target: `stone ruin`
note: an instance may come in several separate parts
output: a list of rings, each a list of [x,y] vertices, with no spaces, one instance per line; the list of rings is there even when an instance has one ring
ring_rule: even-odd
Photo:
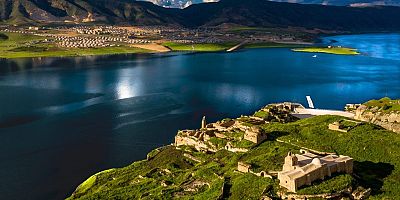
[[[357,121],[344,119],[344,120],[337,121],[329,124],[328,127],[329,130],[337,131],[347,133],[347,132],[361,124],[363,123]],[[345,122],[352,123],[355,125],[350,127],[345,127],[342,123]]]
[[[331,176],[335,173],[340,173],[353,174],[353,158],[346,156],[339,155],[341,156],[333,155],[321,156],[307,152],[303,154],[294,154],[289,152],[285,159],[282,171],[278,173],[278,178],[281,186],[287,189],[291,192],[295,192],[301,187],[307,185],[311,185],[313,181],[319,180],[323,180],[327,177]]]
[[[228,140],[228,139],[229,133],[239,130],[244,132],[243,138],[240,138],[240,140],[247,140],[256,144],[260,143],[267,139],[267,135],[262,129],[257,126],[253,126],[249,127],[239,120],[228,119],[214,123],[207,124],[204,116],[201,122],[201,128],[197,130],[184,130],[178,131],[178,133],[175,137],[175,146],[184,146],[182,145],[193,146],[196,150],[203,151],[209,151],[214,152],[220,150],[212,147],[208,141],[213,137],[227,140],[227,145],[223,148],[232,152],[246,152],[249,150],[245,148],[236,148],[232,145],[232,141]],[[264,124],[265,122],[261,120],[250,118],[248,119],[257,124]]]

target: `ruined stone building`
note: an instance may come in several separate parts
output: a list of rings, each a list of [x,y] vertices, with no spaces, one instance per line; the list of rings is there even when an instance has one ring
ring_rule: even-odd
[[[353,159],[347,156],[343,156],[329,155],[324,157],[310,153],[300,154],[292,154],[290,151],[285,159],[282,171],[278,173],[278,178],[280,181],[280,186],[287,188],[290,192],[295,192],[302,186],[307,185],[311,185],[312,182],[318,180],[323,180],[327,177],[329,177],[334,173],[344,173],[351,174],[353,171]]]
[[[252,142],[258,144],[262,142],[267,139],[267,135],[261,128],[254,126],[246,130],[244,135],[244,139]]]
[[[246,163],[240,162],[238,162],[238,171],[241,172],[246,173],[250,172],[251,165]]]

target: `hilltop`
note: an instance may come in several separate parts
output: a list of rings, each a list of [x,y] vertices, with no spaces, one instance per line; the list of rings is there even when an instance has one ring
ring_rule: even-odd
[[[279,199],[285,197],[327,197],[331,196],[353,198],[371,195],[371,199],[391,199],[400,196],[400,163],[398,157],[400,153],[400,139],[397,134],[372,124],[364,122],[353,122],[338,116],[320,116],[299,120],[289,115],[290,109],[284,104],[268,105],[251,116],[243,116],[237,119],[225,119],[215,123],[206,124],[204,119],[199,130],[179,131],[174,145],[159,148],[150,152],[146,160],[136,162],[124,168],[108,170],[94,175],[80,185],[69,199],[108,199],[112,198],[129,199],[152,199],[156,197],[166,198],[195,199]],[[336,173],[324,180],[312,182],[312,185],[300,187],[297,193],[290,192],[280,186],[276,175],[293,155],[289,152],[300,154],[305,151],[310,151],[315,154],[306,153],[302,155],[326,154],[330,158],[335,158],[335,155],[347,155],[339,159],[345,158],[354,160],[354,169],[348,173]],[[346,126],[346,131],[331,130],[331,125],[340,122]]]
[[[143,25],[162,25],[191,27],[218,26],[228,24],[256,27],[302,27],[308,29],[316,29],[346,31],[385,31],[400,30],[400,7],[374,7],[360,8],[299,4],[274,2],[263,0],[223,0],[217,3],[197,4],[184,9],[170,9],[157,6],[149,2],[124,0],[85,0],[0,0],[0,21],[7,24],[68,23],[97,23]]]

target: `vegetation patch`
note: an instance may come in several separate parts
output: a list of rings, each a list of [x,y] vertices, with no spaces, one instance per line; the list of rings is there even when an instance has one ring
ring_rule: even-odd
[[[49,49],[45,47],[33,46],[22,46],[24,47],[19,47],[12,49],[11,49],[8,51],[15,52],[43,52],[48,50]]]
[[[227,142],[227,140],[214,137],[210,139],[209,142],[216,146],[218,148],[222,148],[226,146]]]
[[[250,148],[254,146],[254,143],[250,141],[246,140],[242,139],[244,140],[236,141],[232,143],[235,148]]]
[[[252,174],[246,173],[246,174],[239,176],[236,177],[232,179],[232,186],[230,192],[230,199],[238,199],[236,200],[245,199],[261,199],[261,198],[264,193],[268,193],[271,189],[272,191],[274,183],[272,179],[266,178],[261,178],[256,176]]]
[[[314,194],[327,194],[339,192],[348,188],[352,187],[355,180],[352,176],[347,174],[345,174],[341,175],[335,176],[327,180],[322,181],[322,180],[315,182],[310,186],[301,189],[297,191],[297,194],[313,195]]]
[[[9,38],[6,34],[0,33],[0,41],[8,40]]]
[[[375,111],[381,111],[386,113],[394,111],[400,111],[400,100],[393,100],[387,97],[377,100],[371,100],[363,104],[366,105],[371,111],[371,109],[375,109]]]
[[[330,47],[332,48],[326,47],[310,47],[308,48],[299,48],[291,49],[296,52],[300,52],[319,53],[335,54],[340,55],[357,55],[361,53],[357,52],[357,49],[348,48],[340,47]]]
[[[270,115],[270,113],[266,111],[262,110],[258,111],[253,115],[256,117],[263,118],[264,119],[268,119]]]
[[[181,43],[169,42],[165,42],[167,43],[163,43],[163,45],[169,48],[174,51],[219,51],[223,51],[228,49],[236,45],[237,43],[228,42],[224,43],[207,43],[191,44]]]
[[[299,48],[304,47],[304,45],[292,44],[277,43],[273,42],[261,42],[259,43],[252,43],[246,44],[245,43],[244,48],[254,49],[252,48]]]

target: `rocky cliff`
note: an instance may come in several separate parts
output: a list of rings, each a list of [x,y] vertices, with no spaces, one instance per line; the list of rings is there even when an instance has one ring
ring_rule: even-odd
[[[400,110],[395,109],[400,105],[400,100],[391,100],[387,98],[382,99],[370,101],[358,107],[355,111],[355,119],[359,120],[373,123],[393,132],[400,133]]]

